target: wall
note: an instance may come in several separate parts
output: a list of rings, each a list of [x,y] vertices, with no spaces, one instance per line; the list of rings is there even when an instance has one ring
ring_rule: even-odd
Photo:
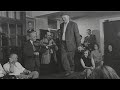
[[[44,29],[47,30],[48,28],[48,21],[47,17],[42,17],[44,18],[36,18],[35,21],[35,30],[36,28],[38,38],[41,38],[39,37],[40,33],[40,29]]]
[[[33,17],[32,12],[33,11],[26,11],[26,17]]]
[[[89,29],[94,30],[93,33],[96,34],[98,43],[100,43],[104,44],[103,40],[101,40],[105,38],[101,37],[100,38],[100,34],[102,31],[100,29],[100,20],[103,19],[109,18],[120,17],[120,14],[115,14],[117,15],[113,14],[109,14],[111,15],[102,15],[98,16],[100,15],[95,16],[95,15],[91,17],[87,17],[76,19],[73,21],[76,22],[78,24],[79,32],[83,37],[82,40],[83,43],[84,39],[85,35],[86,37],[86,30]],[[103,50],[102,48],[102,51],[104,54]],[[103,42],[100,42],[101,41]]]

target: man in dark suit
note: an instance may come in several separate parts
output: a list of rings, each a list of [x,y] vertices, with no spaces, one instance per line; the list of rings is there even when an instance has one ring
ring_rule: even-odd
[[[84,40],[84,46],[90,50],[91,52],[94,48],[94,44],[97,43],[96,38],[96,36],[92,34],[91,29],[87,29],[87,35]]]
[[[75,50],[77,49],[81,50],[82,46],[81,48],[81,38],[79,32],[78,27],[76,23],[72,21],[70,21],[70,19],[68,15],[62,15],[62,18],[64,22],[60,25],[60,33],[61,47],[62,63],[64,68],[66,72],[65,76],[66,74],[66,76],[72,74],[74,71],[74,66],[75,68],[74,62],[74,58]]]
[[[36,51],[36,49],[34,45],[34,41],[36,41],[36,32],[32,29],[28,31],[28,33],[30,40],[28,40],[25,44],[23,52],[24,51],[25,58],[24,62],[25,68],[31,71],[35,71],[36,69],[38,71],[40,66],[40,62],[38,58],[39,56],[39,52]]]

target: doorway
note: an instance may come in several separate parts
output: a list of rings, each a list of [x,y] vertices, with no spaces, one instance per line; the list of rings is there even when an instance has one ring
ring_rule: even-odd
[[[104,20],[102,23],[103,27],[104,39],[104,51],[105,51],[107,47],[105,47],[109,44],[111,44],[115,47],[112,49],[114,49],[116,56],[114,60],[111,60],[107,63],[110,63],[108,65],[112,67],[114,70],[115,68],[115,70],[120,77],[120,19],[119,18],[115,19],[112,18],[112,20],[110,19]]]

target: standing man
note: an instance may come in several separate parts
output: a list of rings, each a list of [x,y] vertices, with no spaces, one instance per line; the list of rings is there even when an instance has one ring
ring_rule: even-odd
[[[91,52],[94,48],[94,44],[97,43],[96,38],[96,36],[92,34],[91,29],[87,29],[87,35],[84,40],[84,43],[83,43],[85,47],[89,49]]]
[[[39,56],[39,52],[37,52],[35,46],[34,47],[34,43],[36,40],[36,32],[32,29],[33,30],[28,30],[28,34],[30,38],[25,44],[25,45],[23,49],[25,50],[23,50],[25,57],[25,61],[24,62],[25,68],[31,71],[38,71],[39,73],[40,64],[40,60],[38,58]]]
[[[72,21],[70,21],[70,17],[67,15],[62,15],[62,18],[64,22],[60,25],[60,32],[61,40],[60,38],[61,42],[61,49],[62,63],[64,68],[66,72],[65,76],[66,74],[66,76],[72,74],[74,71],[75,64],[74,63],[74,58],[75,50],[77,49],[81,50],[82,46],[81,48],[81,38],[79,32],[78,27],[76,23]]]

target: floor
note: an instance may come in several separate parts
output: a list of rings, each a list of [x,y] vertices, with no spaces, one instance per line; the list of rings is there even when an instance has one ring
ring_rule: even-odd
[[[44,75],[40,75],[39,79],[84,79],[83,74],[82,76],[80,72],[75,72],[72,74],[68,76],[67,75],[66,77],[64,72],[61,73],[53,74]]]

